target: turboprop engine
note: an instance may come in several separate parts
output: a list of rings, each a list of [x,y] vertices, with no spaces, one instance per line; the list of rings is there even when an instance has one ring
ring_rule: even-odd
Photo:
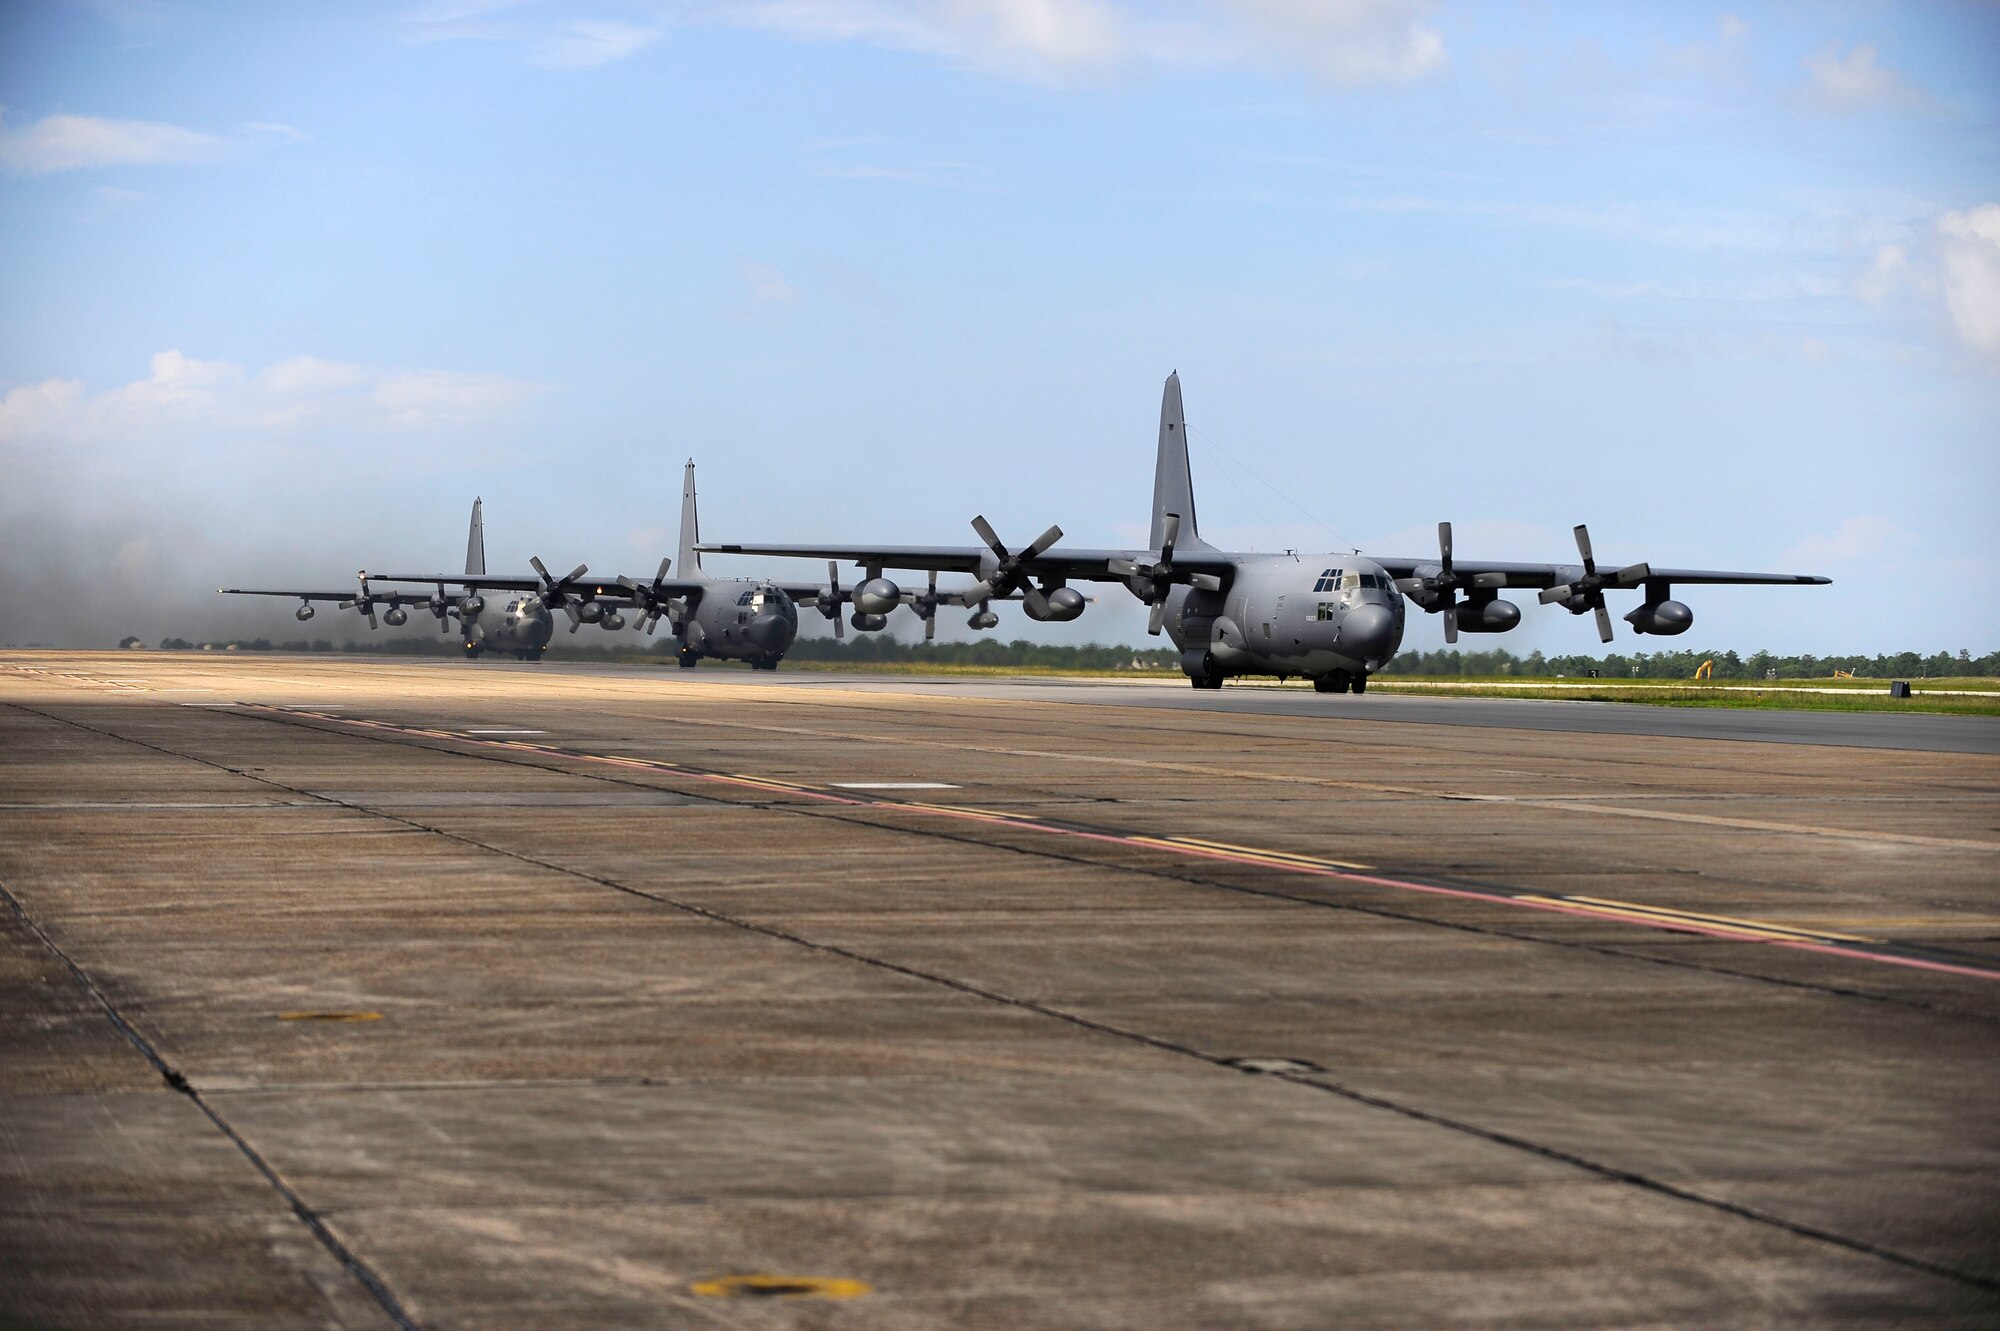
[[[902,603],[902,592],[896,583],[885,577],[877,576],[866,581],[854,590],[851,597],[856,613],[855,619],[856,627],[865,627],[859,622],[862,617],[882,619]]]
[[[1060,587],[1045,593],[1045,606],[1039,607],[1033,603],[1024,603],[1024,609],[1030,618],[1042,622],[1054,621],[1064,622],[1076,619],[1084,612],[1085,598],[1072,588]]]
[[[1692,625],[1693,617],[1691,609],[1684,604],[1672,599],[1645,603],[1623,617],[1637,633],[1670,636],[1685,632]]]

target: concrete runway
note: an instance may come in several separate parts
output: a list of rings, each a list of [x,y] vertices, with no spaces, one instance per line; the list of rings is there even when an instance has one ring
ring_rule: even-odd
[[[1493,1327],[1991,1327],[2000,1321],[2000,771],[1988,726],[1956,718],[1682,712],[1544,703],[1036,682],[1001,684],[319,657],[14,653],[0,655],[0,1326]]]

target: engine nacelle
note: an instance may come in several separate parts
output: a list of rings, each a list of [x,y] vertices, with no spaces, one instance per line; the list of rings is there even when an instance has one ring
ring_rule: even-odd
[[[599,623],[605,615],[605,607],[594,600],[586,600],[577,607],[580,622],[591,624]]]
[[[887,626],[886,614],[857,612],[850,617],[850,623],[858,630],[866,632],[880,631]]]
[[[974,612],[967,621],[969,627],[978,630],[989,630],[997,626],[999,620],[997,614],[988,608],[982,608]]]
[[[399,627],[407,623],[408,617],[407,611],[399,606],[393,606],[383,614],[383,619],[390,625]]]
[[[1460,632],[1485,633],[1497,633],[1509,631],[1518,625],[1521,619],[1521,612],[1518,606],[1509,601],[1498,598],[1488,601],[1462,603],[1457,609],[1457,624]]]
[[[885,577],[876,577],[865,582],[855,589],[852,595],[852,602],[858,615],[881,618],[901,604],[902,592],[896,583]]]
[[[602,628],[608,631],[616,631],[625,627],[626,622],[622,615],[614,608],[606,608],[601,615],[599,622]]]
[[[1045,613],[1036,614],[1032,606],[1023,605],[1031,619],[1043,622],[1053,621],[1062,622],[1073,620],[1082,614],[1086,604],[1083,596],[1072,588],[1062,587],[1046,593],[1047,609]]]
[[[465,597],[457,604],[461,618],[475,617],[482,613],[484,606],[483,598],[475,594]]]
[[[312,619],[317,611],[309,604],[302,604],[295,612],[295,618],[301,622]]]
[[[1678,635],[1688,630],[1693,622],[1692,610],[1684,604],[1673,600],[1663,600],[1642,605],[1624,617],[1637,633],[1664,636]]]

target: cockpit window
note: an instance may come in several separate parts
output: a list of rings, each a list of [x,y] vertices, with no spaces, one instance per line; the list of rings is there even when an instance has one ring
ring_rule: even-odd
[[[1330,568],[1323,571],[1313,589],[1316,594],[1320,594],[1336,590],[1340,584],[1343,571],[1337,568]]]

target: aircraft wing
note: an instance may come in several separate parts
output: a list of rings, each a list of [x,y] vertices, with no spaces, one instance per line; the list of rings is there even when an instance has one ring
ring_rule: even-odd
[[[793,558],[834,559],[865,568],[932,570],[980,575],[983,561],[992,562],[994,554],[984,546],[884,546],[715,543],[696,547],[703,552]],[[1037,579],[1061,578],[1088,581],[1125,581],[1126,573],[1112,570],[1113,563],[1157,560],[1156,552],[1144,550],[1052,548],[1020,561],[1020,571]],[[1176,569],[1191,573],[1211,573],[1226,579],[1234,569],[1233,563],[1218,551],[1176,550],[1171,561]]]
[[[1586,572],[1581,564],[1553,564],[1483,561],[1454,558],[1453,569],[1461,579],[1491,578],[1482,585],[1497,587],[1546,588],[1573,583]],[[1740,585],[1828,585],[1832,579],[1823,576],[1799,574],[1666,568],[1647,565],[1645,574],[1632,582],[1649,581],[1677,584]],[[1432,555],[1417,559],[1371,556],[1393,579],[1434,575],[1440,568],[1440,556]]]
[[[307,601],[341,601],[355,599],[358,595],[358,587],[350,586],[339,590],[218,588],[218,594],[292,597]],[[387,599],[387,593],[381,593],[377,599]]]

